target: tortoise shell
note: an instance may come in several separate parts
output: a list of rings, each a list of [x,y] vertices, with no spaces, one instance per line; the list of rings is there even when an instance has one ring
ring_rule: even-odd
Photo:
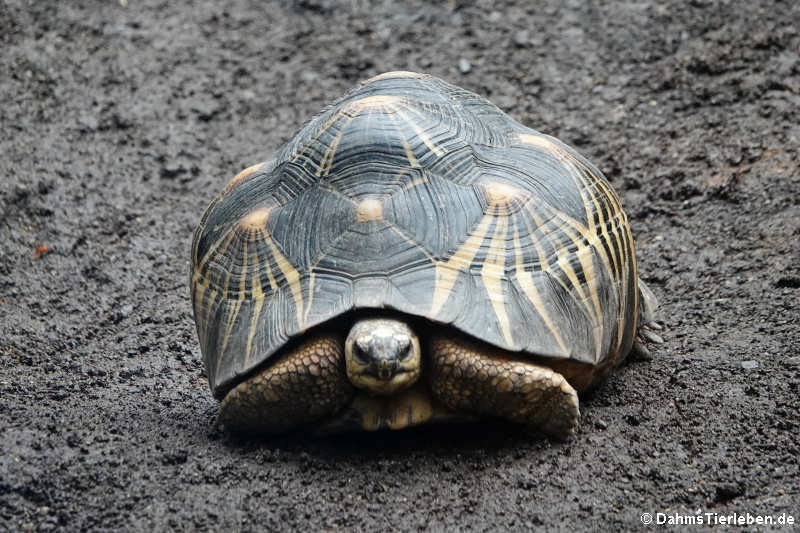
[[[269,160],[239,173],[208,208],[193,237],[191,285],[194,313],[210,386],[218,398],[256,368],[275,358],[285,344],[310,328],[357,309],[387,309],[450,326],[481,341],[526,356],[584,363],[588,369],[611,365],[630,351],[637,325],[639,296],[632,236],[619,199],[599,170],[562,142],[521,125],[480,96],[427,75],[396,71],[369,79],[318,114]]]

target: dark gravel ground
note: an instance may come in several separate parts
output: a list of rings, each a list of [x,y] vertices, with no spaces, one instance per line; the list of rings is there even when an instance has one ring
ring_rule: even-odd
[[[796,2],[665,1],[419,2],[225,2],[91,1],[66,3],[0,0],[0,483],[0,530],[369,530],[636,530],[642,513],[790,515],[800,522],[800,419],[797,406],[800,383],[800,10]],[[642,276],[661,298],[666,340],[649,362],[627,363],[582,404],[583,419],[576,436],[565,445],[531,439],[508,426],[476,425],[314,439],[243,440],[220,429],[203,371],[187,294],[191,234],[208,202],[238,170],[263,160],[316,111],[359,81],[386,70],[427,71],[486,96],[517,119],[574,145],[602,169],[620,193],[634,227]]]

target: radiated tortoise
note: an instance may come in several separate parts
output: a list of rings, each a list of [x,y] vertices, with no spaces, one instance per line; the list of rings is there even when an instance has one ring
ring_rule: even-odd
[[[240,172],[210,205],[196,230],[192,250],[191,295],[209,385],[221,403],[220,422],[235,430],[275,433],[303,426],[322,432],[352,429],[404,428],[432,421],[500,417],[562,439],[572,432],[579,417],[578,394],[595,384],[647,337],[657,338],[645,325],[653,323],[654,298],[637,276],[633,237],[619,198],[597,168],[564,143],[521,125],[483,98],[428,75],[393,71],[366,81],[320,112],[269,160]]]

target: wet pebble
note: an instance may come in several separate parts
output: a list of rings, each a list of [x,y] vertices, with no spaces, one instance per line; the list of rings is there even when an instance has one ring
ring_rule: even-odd
[[[745,360],[740,363],[741,367],[746,370],[752,370],[758,368],[759,364],[756,360]]]
[[[96,131],[99,127],[99,123],[98,118],[92,115],[84,114],[79,117],[78,121],[79,125],[89,131]]]
[[[469,61],[465,58],[461,58],[458,63],[458,66],[459,70],[462,74],[466,74],[470,72],[471,70],[471,65]]]

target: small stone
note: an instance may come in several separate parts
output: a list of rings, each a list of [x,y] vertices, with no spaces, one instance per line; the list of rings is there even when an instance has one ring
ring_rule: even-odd
[[[489,16],[488,18],[489,22],[495,23],[500,21],[502,18],[502,13],[498,11],[492,11]]]
[[[529,32],[526,30],[520,30],[514,34],[513,39],[514,44],[519,47],[524,47],[529,44],[530,40]]]
[[[746,370],[751,370],[755,369],[759,367],[759,365],[758,361],[754,360],[745,360],[740,363],[741,367]]]
[[[99,123],[98,119],[94,116],[88,114],[84,114],[79,117],[78,121],[79,125],[89,131],[95,131],[99,128]]]
[[[318,74],[312,70],[303,70],[300,74],[300,79],[304,82],[308,83],[316,81],[318,78]]]
[[[607,425],[605,421],[601,419],[599,419],[595,421],[595,427],[599,429],[603,430],[607,429]]]
[[[462,74],[466,74],[470,72],[471,70],[471,65],[469,61],[465,58],[461,58],[458,63],[458,66],[459,70]]]

